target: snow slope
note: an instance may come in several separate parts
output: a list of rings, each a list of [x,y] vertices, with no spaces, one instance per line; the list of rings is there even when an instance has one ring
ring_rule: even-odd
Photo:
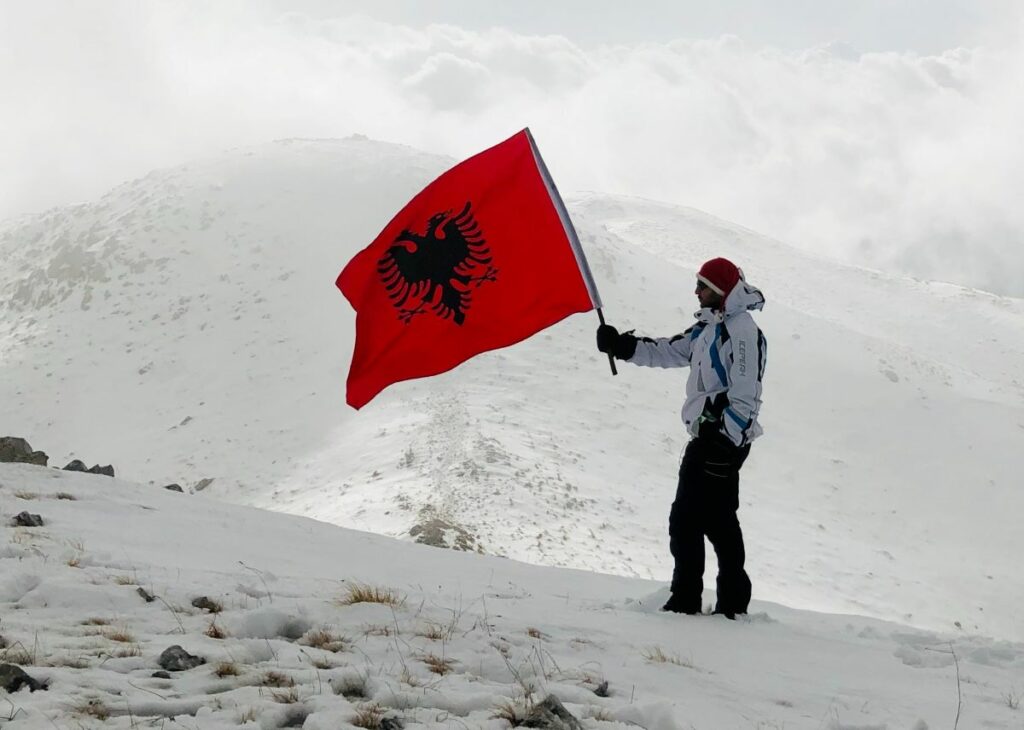
[[[677,413],[686,374],[621,366],[615,379],[593,346],[594,315],[574,317],[520,345],[481,357],[442,377],[395,386],[358,414],[344,406],[343,386],[352,343],[353,315],[332,281],[350,256],[369,242],[400,205],[451,162],[406,148],[355,139],[322,141],[292,140],[227,153],[218,159],[158,172],[114,189],[99,201],[7,223],[0,231],[0,308],[0,434],[25,436],[60,466],[72,458],[115,465],[120,476],[157,485],[213,479],[206,496],[309,516],[386,535],[407,537],[418,527],[448,528],[447,539],[524,561],[662,580],[669,576],[666,525],[683,437]],[[741,509],[756,597],[806,609],[864,614],[931,628],[1024,639],[1015,609],[1024,599],[1017,563],[1024,541],[1016,522],[1024,504],[1019,484],[1024,450],[1024,301],[836,265],[694,210],[597,193],[575,196],[569,203],[613,324],[657,335],[679,332],[691,322],[693,270],[709,255],[732,256],[769,301],[759,320],[770,342],[763,417],[766,432],[744,469]]]
[[[500,713],[519,713],[553,692],[588,730],[640,727],[650,730],[754,728],[919,729],[952,727],[1019,728],[1024,677],[1024,644],[923,631],[877,620],[797,611],[758,600],[741,620],[660,614],[665,586],[650,581],[529,565],[507,559],[431,548],[314,521],[103,477],[35,466],[0,464],[0,662],[16,662],[49,689],[0,694],[0,725],[11,730],[108,727],[260,728],[299,727],[311,730],[345,727],[377,712],[410,728],[508,728]],[[176,644],[206,663],[155,678],[161,653]],[[359,584],[395,599],[396,605],[345,601]],[[11,516],[26,509],[46,520],[42,527],[9,527]],[[222,610],[215,614],[191,605],[202,595]],[[607,697],[594,693],[606,681]],[[140,588],[155,598],[144,602]]]

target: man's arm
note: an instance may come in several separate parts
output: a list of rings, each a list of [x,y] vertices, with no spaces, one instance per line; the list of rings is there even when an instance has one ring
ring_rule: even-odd
[[[676,367],[685,367],[690,365],[692,353],[692,343],[700,333],[702,327],[695,325],[684,332],[669,338],[638,338],[634,355],[627,360],[632,364],[649,367],[671,368]]]
[[[746,443],[748,429],[757,417],[761,401],[762,380],[766,359],[766,341],[752,318],[744,318],[729,327],[732,355],[729,371],[728,404],[722,416],[722,429],[727,437],[739,447]]]

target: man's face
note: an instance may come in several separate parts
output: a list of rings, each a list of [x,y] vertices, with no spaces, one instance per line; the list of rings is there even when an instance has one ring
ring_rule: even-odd
[[[723,300],[721,296],[701,281],[697,281],[695,292],[702,308],[709,308],[716,309],[720,308]]]

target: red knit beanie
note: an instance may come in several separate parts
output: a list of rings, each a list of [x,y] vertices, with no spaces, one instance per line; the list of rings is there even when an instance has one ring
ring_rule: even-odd
[[[723,297],[727,297],[732,290],[742,277],[741,271],[730,261],[724,258],[715,258],[703,263],[697,275],[697,279],[705,284],[714,291]]]

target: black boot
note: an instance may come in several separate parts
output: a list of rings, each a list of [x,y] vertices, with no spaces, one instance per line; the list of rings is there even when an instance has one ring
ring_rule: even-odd
[[[684,601],[673,593],[661,609],[661,611],[678,613],[690,615],[697,615],[701,614],[701,608],[699,600],[696,603]]]

